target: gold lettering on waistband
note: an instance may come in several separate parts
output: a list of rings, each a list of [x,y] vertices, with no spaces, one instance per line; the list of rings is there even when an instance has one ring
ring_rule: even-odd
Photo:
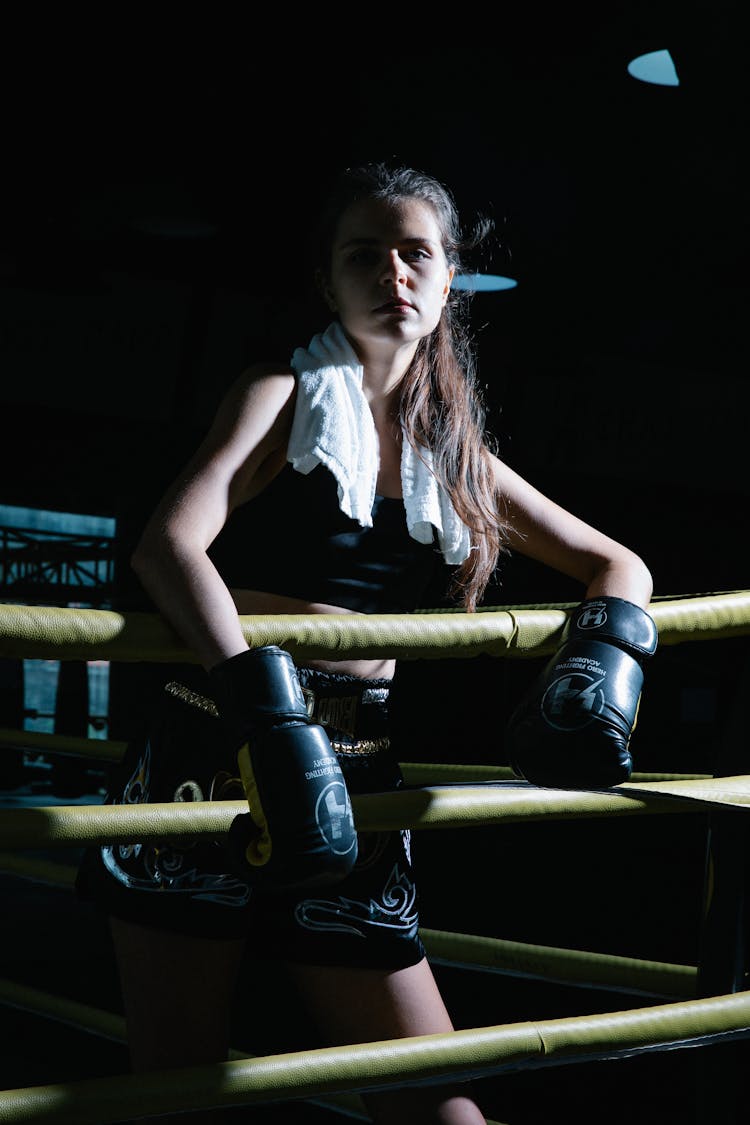
[[[317,698],[311,689],[302,688],[308,716],[315,719],[322,725],[331,727],[347,735],[354,736],[358,701],[357,696]],[[213,700],[194,691],[175,681],[165,684],[164,691],[185,703],[217,718],[218,711]]]
[[[218,710],[213,700],[198,693],[175,681],[171,681],[164,686],[165,692],[179,699],[183,702],[197,708],[214,717],[218,717]]]
[[[340,697],[318,698],[315,717],[323,726],[328,726],[349,735],[353,736],[355,732],[355,725],[358,699],[354,696],[347,697]]]
[[[309,716],[344,734],[354,736],[358,700],[356,696],[317,699],[312,689],[302,688]],[[385,736],[373,739],[355,739],[351,742],[331,740],[332,747],[336,753],[355,755],[368,755],[380,753],[389,748],[389,738]],[[163,688],[167,693],[187,704],[218,718],[218,712],[214,701],[172,680]],[[230,799],[230,794],[226,792],[218,795],[215,778],[209,799]],[[226,780],[230,782],[239,781],[226,775]],[[240,786],[232,796],[242,792]],[[194,794],[193,799],[199,798]]]
[[[381,753],[387,750],[390,745],[389,737],[385,736],[377,739],[360,739],[350,743],[332,740],[331,745],[333,749],[337,754],[349,755],[371,755]]]

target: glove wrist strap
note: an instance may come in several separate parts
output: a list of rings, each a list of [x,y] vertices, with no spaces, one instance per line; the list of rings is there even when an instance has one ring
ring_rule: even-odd
[[[621,598],[610,596],[602,596],[584,601],[574,610],[566,629],[565,640],[598,640],[616,645],[638,659],[650,658],[656,650],[658,638],[657,630],[652,617],[638,605]]]
[[[214,667],[210,675],[221,717],[241,716],[259,722],[308,721],[307,705],[300,685],[296,669],[288,652],[276,646],[265,646],[240,653]]]

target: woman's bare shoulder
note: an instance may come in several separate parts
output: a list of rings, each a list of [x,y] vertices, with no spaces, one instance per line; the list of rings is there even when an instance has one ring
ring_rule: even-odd
[[[242,395],[250,393],[279,394],[289,396],[293,391],[296,384],[296,379],[294,371],[291,366],[283,362],[267,361],[257,361],[245,368],[230,387],[229,394]]]
[[[240,378],[249,378],[253,379],[277,376],[294,378],[294,369],[287,363],[271,360],[261,360],[253,363],[244,370]]]
[[[249,365],[231,384],[221,400],[216,421],[221,431],[228,426],[233,430],[239,424],[243,424],[248,415],[258,418],[265,418],[269,424],[271,418],[284,415],[293,409],[296,389],[296,379],[292,368],[286,364],[266,361]]]

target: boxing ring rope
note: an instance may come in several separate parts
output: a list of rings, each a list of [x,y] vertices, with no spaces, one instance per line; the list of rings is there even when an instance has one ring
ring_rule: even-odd
[[[556,651],[569,613],[564,609],[549,607],[540,609],[489,609],[473,614],[451,612],[427,614],[341,614],[240,616],[244,636],[251,647],[271,644],[286,648],[295,659],[392,657],[400,660],[462,658],[483,655],[533,659]],[[1,605],[0,610],[0,657],[197,663],[197,659],[161,616],[155,614],[38,606]],[[660,646],[750,634],[750,590],[653,601],[650,611],[658,628]]]
[[[747,808],[750,804],[750,775],[642,784],[624,783],[610,790],[592,791],[538,789],[523,782],[451,787],[428,786],[389,793],[353,794],[351,800],[358,831],[373,832],[409,828],[413,830],[461,828],[534,820],[594,818],[649,814],[674,815],[704,807]],[[5,809],[0,824],[0,848],[30,849],[126,843],[138,839],[158,840],[188,834],[213,837],[226,834],[233,819],[247,809],[244,800],[118,805],[43,806]]]
[[[662,999],[687,999],[695,997],[697,970],[695,966],[652,961],[580,950],[563,949],[478,935],[461,934],[421,927],[420,934],[432,963],[457,968],[502,974],[590,988],[603,988]],[[0,852],[0,872],[72,892],[76,873],[75,867],[8,852]]]
[[[19,730],[9,727],[0,727],[0,755],[3,749],[29,750],[36,754],[86,758],[91,762],[117,763],[125,753],[127,742],[102,738],[80,738],[73,735],[58,735],[36,730]],[[429,785],[433,784],[502,781],[516,781],[516,776],[510,766],[465,765],[442,762],[399,762],[406,785]],[[633,771],[632,781],[702,781],[712,774],[641,773]]]
[[[96,761],[116,763],[122,759],[127,743],[115,740],[92,739],[42,732],[19,730],[11,728],[0,727],[0,752],[5,748],[28,750],[44,754],[56,754],[86,758]]]
[[[92,1080],[0,1093],[0,1121],[52,1121],[96,1125],[180,1110],[319,1097],[334,1093],[490,1075],[504,1070],[622,1057],[643,1051],[707,1043],[750,1035],[750,992],[738,992],[609,1014],[478,1028],[439,1035],[233,1061],[212,1067]],[[388,794],[354,795],[352,802],[358,830],[454,828],[541,819],[677,813],[750,806],[750,776],[664,775],[655,781],[642,774],[615,789],[591,792],[537,789],[519,781],[507,782],[504,774],[478,785],[425,786]],[[567,615],[566,608],[509,608],[468,615],[444,614],[259,618],[240,618],[250,645],[278,644],[299,658],[391,655],[410,660],[479,655],[534,657],[556,650]],[[163,620],[151,615],[40,607],[0,606],[0,657],[133,660],[195,662]],[[184,805],[120,806],[47,806],[2,811],[0,846],[19,850],[64,847],[186,834],[222,835],[246,802],[196,802]],[[577,976],[593,987],[618,987],[651,995],[694,995],[697,969],[426,930],[428,953],[439,963],[532,976],[542,975],[572,983]],[[750,590],[657,601],[651,606],[661,645],[750,635]],[[70,870],[31,859],[1,856],[0,867],[23,877],[69,886]],[[16,745],[31,732],[3,731],[0,744]],[[92,752],[116,761],[123,745],[113,743]],[[460,767],[413,764],[418,783],[420,771],[460,771]],[[79,753],[78,739],[58,742],[58,753]],[[105,1012],[93,1021],[100,1028],[117,1026]],[[12,986],[0,988],[0,1001],[13,1004]],[[38,994],[37,1010],[56,1001]]]
[[[116,740],[94,739],[0,727],[0,753],[3,748],[29,750],[46,755],[58,755],[79,757],[94,761],[117,763],[122,759],[127,743]],[[406,785],[503,781],[516,781],[516,776],[510,767],[465,764],[401,762],[400,766]],[[668,781],[709,779],[710,774],[640,773],[636,771],[632,775],[632,781]]]
[[[32,987],[0,978],[0,1003],[31,1014],[44,1016],[76,1030],[95,1034],[99,1037],[124,1045],[127,1041],[125,1020],[123,1016],[74,1001],[62,996],[53,996]],[[359,1095],[345,1091],[325,1097],[310,1097],[304,1100],[310,1103],[327,1109],[331,1109],[348,1118],[369,1122],[370,1118]],[[251,1055],[230,1047],[229,1054],[231,1060],[247,1059]],[[487,1125],[501,1125],[489,1120]],[[0,1106],[0,1121],[2,1121],[2,1106]]]
[[[354,1090],[379,1090],[450,1079],[482,1078],[504,1071],[626,1057],[641,1051],[703,1045],[731,1036],[750,1036],[750,993],[746,992],[607,1014],[484,1027],[441,1034],[243,1059],[214,1065],[88,1080],[0,1092],[0,1122],[56,1122],[60,1125],[113,1125],[126,1117],[136,1119],[164,1113],[305,1099]]]
[[[524,782],[509,787],[434,787],[390,793],[352,794],[351,801],[357,830],[367,832],[389,831],[404,827],[415,830],[472,827],[550,819],[652,814],[677,814],[688,811],[679,801],[652,799],[642,786],[634,798],[613,790],[589,793],[576,791],[534,790]],[[210,838],[225,835],[235,817],[248,809],[244,800],[118,805],[43,806],[5,809],[0,824],[0,848],[30,849],[129,843],[137,839],[163,840],[188,834]],[[750,805],[750,776],[737,779],[720,779],[737,783],[729,795]]]

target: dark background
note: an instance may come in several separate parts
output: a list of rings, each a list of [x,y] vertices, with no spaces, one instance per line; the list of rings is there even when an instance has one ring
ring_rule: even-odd
[[[475,297],[473,317],[491,428],[507,461],[553,497],[631,544],[650,561],[659,594],[745,586],[738,547],[747,487],[743,450],[747,368],[746,67],[735,8],[722,3],[671,8],[623,5],[599,14],[502,13],[496,34],[456,34],[449,48],[403,34],[403,42],[351,28],[329,60],[320,30],[303,46],[267,33],[240,45],[222,35],[223,57],[210,36],[199,55],[176,30],[171,52],[165,37],[114,50],[31,57],[8,86],[0,228],[3,501],[116,515],[129,536],[205,429],[222,392],[249,361],[288,356],[327,311],[310,305],[305,253],[308,227],[336,167],[366,159],[398,160],[433,172],[452,187],[466,224],[480,211],[496,220],[495,247],[479,267],[518,279],[515,290]],[[682,84],[666,88],[634,80],[625,69],[631,57],[667,47]]]
[[[232,24],[155,31],[143,17],[85,29],[57,41],[54,27],[6,71],[0,252],[1,503],[116,516],[119,534],[118,609],[147,606],[126,565],[129,551],[150,508],[205,431],[224,388],[254,359],[287,358],[320,322],[302,268],[308,224],[336,167],[373,158],[404,162],[435,174],[451,187],[467,224],[479,212],[496,220],[496,244],[477,267],[517,278],[517,289],[474,297],[473,314],[490,427],[506,460],[549,496],[640,552],[652,568],[657,596],[745,588],[748,242],[746,157],[748,114],[746,45],[736,4],[609,5],[596,12],[498,9],[491,28],[445,23],[441,38],[402,26],[399,12],[366,12],[356,21],[324,16],[308,29],[289,15],[295,35]],[[696,963],[707,823],[699,816],[538,825],[420,835],[426,925],[649,958]],[[714,1049],[555,1070],[487,1084],[487,1114],[519,1125],[548,1120],[551,1106],[560,1120],[722,1121],[716,1105],[706,1110],[699,1058],[722,1059]],[[663,649],[650,666],[634,745],[639,769],[714,772],[746,647],[736,640]],[[479,659],[404,666],[401,686],[425,701],[422,722],[401,718],[409,759],[502,763],[502,716],[535,667]],[[6,880],[7,902],[25,922],[9,953],[15,973],[99,1002],[103,991],[119,1002],[105,931],[76,905]],[[630,999],[442,970],[442,982],[461,1027],[625,1008]],[[124,1070],[125,1056],[82,1035],[48,1040],[38,1021],[14,1017],[7,1087]],[[551,573],[514,558],[488,595],[488,605],[574,600],[581,592]],[[637,82],[625,69],[636,54],[669,48],[681,83],[676,89]],[[137,671],[114,668],[113,736],[126,737]],[[38,940],[52,903],[60,924],[52,949]],[[87,971],[98,952],[105,981]]]

